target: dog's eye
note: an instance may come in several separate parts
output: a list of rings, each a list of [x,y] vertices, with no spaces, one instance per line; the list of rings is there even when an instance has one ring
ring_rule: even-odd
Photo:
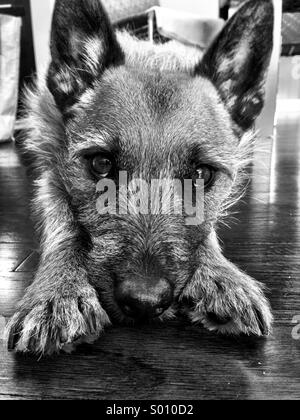
[[[209,188],[213,183],[215,179],[216,174],[216,170],[210,166],[206,165],[201,165],[201,166],[197,168],[197,178],[195,181],[195,186],[197,186],[197,180],[203,180],[205,188]]]
[[[113,166],[112,160],[108,157],[104,155],[100,154],[95,156],[90,159],[90,167],[91,171],[96,177],[101,178],[105,178],[109,176],[112,170]]]

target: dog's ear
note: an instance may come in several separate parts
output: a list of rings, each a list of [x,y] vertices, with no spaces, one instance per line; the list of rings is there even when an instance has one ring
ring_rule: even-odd
[[[59,108],[63,113],[78,100],[79,96],[110,66],[121,64],[124,58],[122,50],[118,43],[112,26],[100,0],[56,0],[52,25],[51,42],[51,62],[47,78],[47,84]]]
[[[205,54],[201,63],[196,69],[196,73],[210,79],[218,90],[234,122],[244,131],[250,129],[263,109],[265,92],[265,81],[273,46],[274,9],[272,0],[250,0],[240,7]]]

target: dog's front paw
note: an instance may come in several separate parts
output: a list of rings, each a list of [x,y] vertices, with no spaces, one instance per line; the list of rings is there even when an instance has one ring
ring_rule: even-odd
[[[100,304],[95,291],[89,284],[64,295],[57,292],[53,294],[49,292],[34,292],[34,289],[29,290],[20,304],[17,312],[12,318],[8,324],[6,330],[6,334],[9,350],[15,350],[18,352],[28,352],[41,355],[50,355],[61,351],[70,352],[79,344],[86,342],[90,343],[94,341],[98,338],[104,327],[110,323],[107,314],[102,308]]]
[[[197,281],[197,288],[193,282],[187,287],[181,299],[187,312],[193,323],[202,323],[208,330],[230,335],[238,335],[242,334],[260,336],[267,336],[271,333],[273,317],[271,311],[270,305],[263,292],[263,286],[243,273],[239,273],[239,278],[233,278],[227,273],[222,279],[206,279],[200,275],[201,279]]]

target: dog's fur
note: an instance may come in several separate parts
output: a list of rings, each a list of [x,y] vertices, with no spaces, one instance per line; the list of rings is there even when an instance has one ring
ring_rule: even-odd
[[[161,316],[161,320],[175,316],[177,310],[183,310],[193,322],[201,323],[210,330],[226,334],[268,335],[271,331],[272,315],[261,285],[241,271],[223,257],[216,235],[217,223],[239,196],[243,172],[250,159],[253,141],[252,128],[263,107],[264,83],[272,49],[273,31],[273,6],[271,0],[251,0],[241,7],[203,57],[200,51],[171,42],[162,46],[136,40],[126,33],[115,34],[107,16],[98,0],[57,0],[54,16],[51,46],[52,59],[47,76],[36,88],[27,92],[27,134],[21,145],[21,153],[30,163],[29,168],[35,184],[35,198],[33,206],[41,238],[41,261],[34,281],[27,291],[8,327],[9,348],[22,352],[52,354],[79,340],[98,337],[111,322],[130,322],[116,303],[114,290],[117,284],[160,276],[168,279],[174,294],[174,305]],[[185,217],[161,215],[100,216],[96,210],[96,185],[87,168],[85,155],[105,150],[114,156],[118,170],[126,170],[132,178],[141,177],[146,180],[164,178],[189,179],[193,178],[194,164],[209,164],[217,170],[216,182],[205,192],[205,222],[199,227],[186,226]]]

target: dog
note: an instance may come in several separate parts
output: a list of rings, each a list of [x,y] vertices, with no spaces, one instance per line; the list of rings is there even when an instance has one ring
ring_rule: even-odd
[[[20,352],[48,355],[70,350],[78,343],[95,341],[111,323],[128,325],[156,320],[165,321],[183,312],[194,323],[201,324],[209,330],[226,335],[241,335],[268,336],[272,328],[272,311],[261,284],[241,271],[224,257],[217,236],[218,224],[240,196],[245,170],[250,161],[253,148],[254,124],[264,107],[265,81],[273,46],[274,9],[271,0],[250,0],[241,6],[206,52],[184,46],[174,41],[160,45],[138,40],[126,32],[115,31],[99,0],[57,0],[54,12],[51,40],[51,62],[46,76],[26,94],[26,134],[20,145],[20,153],[28,165],[28,172],[34,186],[33,211],[41,246],[40,263],[33,283],[27,290],[7,328],[8,348]],[[108,191],[97,187],[99,182],[113,183],[119,190],[119,173],[126,173],[129,180],[193,180],[193,191],[201,184],[204,197],[204,219],[197,225],[187,223],[187,213],[177,214],[158,212],[152,214],[112,212],[108,213],[97,210],[97,201]],[[134,195],[126,194],[132,208]]]

